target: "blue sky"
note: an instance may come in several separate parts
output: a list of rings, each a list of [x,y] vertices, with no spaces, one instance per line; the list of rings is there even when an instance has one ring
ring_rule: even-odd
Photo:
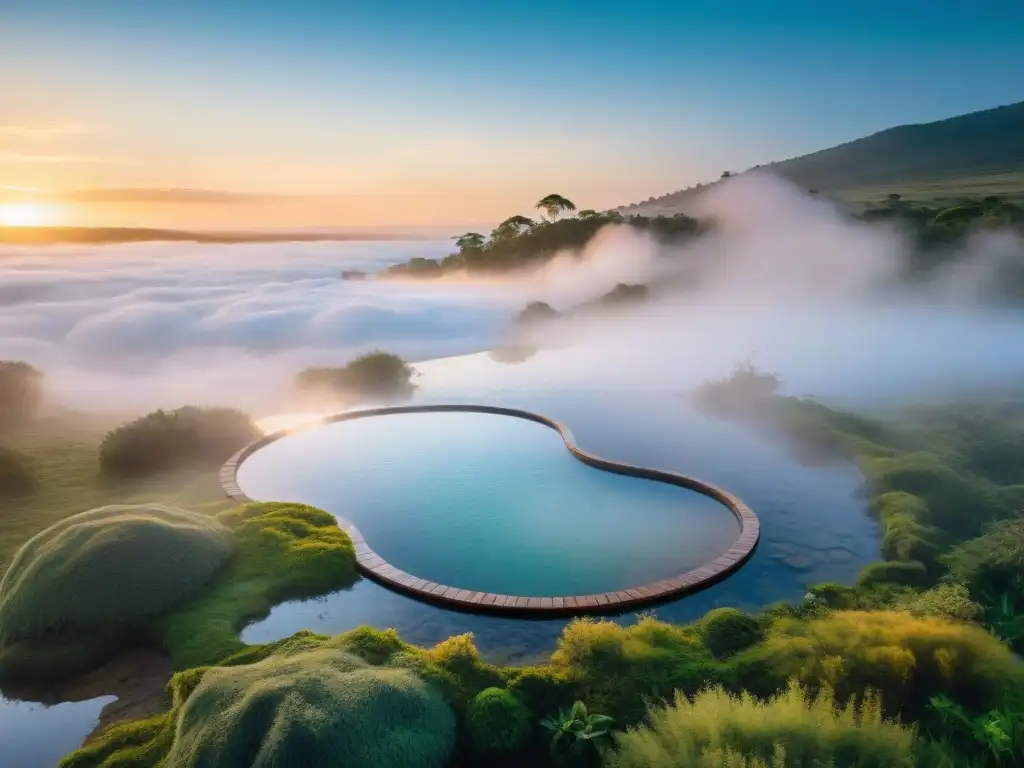
[[[1024,99],[1024,2],[811,1],[537,2],[193,2],[5,0],[0,8],[0,185],[62,194],[79,189],[194,188],[318,197],[319,202],[292,206],[309,224],[483,220],[526,209],[541,195],[557,190],[588,207],[609,207],[715,178],[722,172],[802,154],[901,123],[928,121]]]

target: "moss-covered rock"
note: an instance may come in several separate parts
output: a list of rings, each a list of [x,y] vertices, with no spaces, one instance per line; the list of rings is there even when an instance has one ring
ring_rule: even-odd
[[[249,768],[254,765],[278,768],[337,765],[349,768],[439,768],[444,765],[454,745],[455,723],[453,712],[436,691],[408,670],[375,668],[354,656],[327,648],[286,657],[272,657],[253,665],[209,669],[178,715],[173,745],[164,764],[169,768]]]
[[[197,593],[213,577],[232,553],[232,537],[225,527],[207,515],[153,504],[149,505],[116,505],[98,508],[69,517],[34,536],[18,552],[0,584],[0,676],[54,676],[86,664],[104,650],[113,650],[155,617]]]

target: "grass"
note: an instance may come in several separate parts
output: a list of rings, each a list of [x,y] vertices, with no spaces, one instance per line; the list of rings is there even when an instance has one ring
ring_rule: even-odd
[[[914,764],[914,730],[883,719],[876,699],[869,695],[861,706],[853,702],[838,710],[828,690],[816,696],[793,684],[784,694],[763,702],[748,695],[733,697],[721,688],[705,689],[691,700],[677,692],[672,705],[651,710],[648,725],[618,736],[618,748],[606,764],[611,768],[749,768],[773,766],[858,766],[862,768],[911,768]]]
[[[354,548],[348,535],[341,530],[332,514],[300,504],[276,503],[254,503],[220,513],[217,519],[233,530],[236,553],[216,582],[196,600],[160,619],[155,627],[159,642],[171,655],[176,667],[180,669],[216,663],[248,647],[238,638],[245,623],[265,616],[273,605],[284,600],[317,596],[349,586],[357,579]]]
[[[881,202],[891,193],[899,194],[903,200],[910,202],[945,205],[953,205],[967,198],[978,199],[993,195],[1012,201],[1024,201],[1024,171],[1010,170],[951,177],[935,180],[873,186],[864,186],[837,190],[834,194],[838,198],[852,202]]]
[[[65,414],[42,418],[37,423],[4,434],[4,446],[24,453],[32,463],[35,485],[33,492],[15,497],[0,496],[0,571],[6,570],[17,550],[32,536],[56,522],[73,514],[109,504],[153,502],[213,512],[232,506],[220,489],[216,470],[168,472],[143,482],[112,481],[100,475],[99,447],[107,432],[122,422],[119,418]]]

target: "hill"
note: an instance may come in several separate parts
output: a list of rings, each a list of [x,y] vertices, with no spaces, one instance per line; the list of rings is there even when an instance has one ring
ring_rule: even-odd
[[[878,200],[895,191],[906,199],[951,202],[965,196],[999,195],[1010,198],[1024,199],[1024,101],[929,123],[898,126],[827,149],[756,168],[791,180],[803,187],[852,201]],[[622,209],[651,215],[678,211],[710,185],[676,192]]]

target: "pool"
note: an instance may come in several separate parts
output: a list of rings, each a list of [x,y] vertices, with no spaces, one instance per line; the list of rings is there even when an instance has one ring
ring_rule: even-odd
[[[565,375],[559,352],[542,352],[516,365],[499,363],[484,353],[417,364],[421,373],[413,403],[487,403],[536,411],[570,427],[580,447],[605,458],[692,475],[734,492],[755,510],[760,521],[760,541],[750,560],[732,576],[702,591],[646,609],[666,621],[688,622],[721,605],[754,611],[778,600],[799,601],[810,584],[824,582],[855,583],[860,567],[878,558],[879,529],[860,492],[863,476],[851,463],[808,464],[782,442],[737,424],[714,420],[694,410],[679,392],[655,382],[645,391],[623,391],[596,383],[587,389]],[[394,629],[408,642],[429,646],[455,634],[471,632],[483,655],[496,663],[528,663],[550,655],[568,617],[525,618],[454,610],[420,601],[364,577],[350,587],[314,600],[284,602],[273,608],[267,617],[246,627],[241,638],[248,643],[264,643],[286,637],[303,628],[330,635],[363,625]],[[633,621],[637,609],[626,609],[612,619],[625,623]]]
[[[39,703],[13,700],[0,696],[0,753],[3,765],[12,768],[52,768],[64,755],[80,746],[83,740],[96,726],[103,707],[116,700],[115,696],[104,696],[82,701],[56,703],[51,705]]]
[[[239,490],[252,499],[302,502],[328,510],[355,524],[368,546],[360,548],[360,564],[378,578],[419,595],[457,602],[476,609],[577,610],[643,602],[669,593],[689,591],[732,571],[744,561],[757,540],[757,518],[738,500],[715,488],[676,475],[632,476],[651,471],[604,461],[579,450],[566,427],[529,412],[483,406],[436,405],[363,412],[279,438],[242,459],[235,478]]]

